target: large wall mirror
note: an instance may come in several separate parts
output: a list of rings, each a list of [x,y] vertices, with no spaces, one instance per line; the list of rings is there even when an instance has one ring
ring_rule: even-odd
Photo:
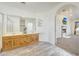
[[[26,34],[35,33],[36,31],[36,19],[34,18],[25,17],[21,17],[9,15],[7,17],[7,28],[6,26],[7,30],[7,34]]]

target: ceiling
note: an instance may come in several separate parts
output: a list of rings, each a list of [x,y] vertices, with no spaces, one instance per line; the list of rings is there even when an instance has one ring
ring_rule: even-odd
[[[57,5],[61,3],[62,2],[27,2],[23,3],[19,2],[4,2],[2,3],[10,7],[18,8],[23,10],[32,12],[37,13],[48,12],[49,11]]]

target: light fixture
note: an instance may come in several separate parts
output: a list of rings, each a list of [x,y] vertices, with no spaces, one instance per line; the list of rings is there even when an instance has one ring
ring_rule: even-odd
[[[21,2],[19,3],[26,4],[26,2],[25,2]]]

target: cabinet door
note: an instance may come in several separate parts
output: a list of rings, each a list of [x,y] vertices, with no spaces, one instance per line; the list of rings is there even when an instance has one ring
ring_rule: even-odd
[[[24,38],[23,38],[20,40],[19,41],[20,46],[25,46],[26,44],[26,42]]]
[[[37,42],[39,38],[38,34],[35,34],[31,36],[31,38],[33,41],[31,42]]]
[[[18,45],[15,43],[17,43],[15,39],[13,39],[13,42],[12,47],[14,48]]]
[[[15,48],[20,46],[19,39],[13,39],[13,43],[12,47]]]
[[[7,50],[12,49],[12,40],[4,40],[3,43],[3,50]]]

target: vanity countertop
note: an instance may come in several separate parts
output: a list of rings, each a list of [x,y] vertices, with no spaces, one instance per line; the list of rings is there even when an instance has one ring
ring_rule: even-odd
[[[40,34],[38,33],[28,33],[26,34],[9,34],[3,35],[3,37],[6,36],[11,36],[22,35],[27,35],[36,34]]]

